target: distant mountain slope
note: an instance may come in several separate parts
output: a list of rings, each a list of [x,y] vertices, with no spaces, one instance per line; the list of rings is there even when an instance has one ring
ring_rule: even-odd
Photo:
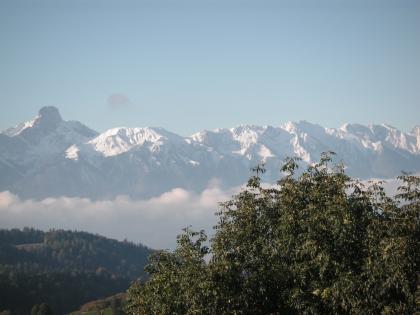
[[[78,122],[63,121],[55,107],[44,107],[35,119],[0,133],[0,190],[8,190],[24,198],[43,198],[53,196],[72,196],[99,199],[113,198],[117,195],[128,195],[134,198],[155,196],[177,187],[198,191],[203,190],[211,180],[217,179],[222,186],[229,187],[242,184],[249,177],[249,169],[260,163],[265,163],[267,170],[264,180],[274,182],[278,177],[279,168],[283,159],[288,156],[299,156],[305,165],[318,160],[322,151],[333,151],[337,153],[337,160],[344,163],[349,175],[361,178],[390,178],[399,175],[402,170],[416,172],[420,171],[420,127],[416,127],[408,134],[388,125],[372,125],[346,124],[337,129],[324,127],[304,121],[287,123],[279,127],[246,125],[228,129],[205,130],[188,137],[183,137],[160,128],[114,128],[99,134]]]
[[[38,116],[29,122],[23,123],[13,128],[9,128],[0,134],[0,178],[0,190],[6,190],[15,191],[24,196],[36,196],[46,192],[43,188],[44,184],[52,195],[60,193],[62,189],[60,177],[65,177],[69,174],[59,174],[55,171],[62,161],[64,151],[71,145],[76,144],[83,143],[99,134],[79,122],[73,121],[63,121],[56,107],[43,107],[39,112]]]
[[[22,230],[0,230],[0,297],[0,310],[14,310],[13,314],[28,314],[32,305],[46,302],[51,305],[57,314],[62,314],[78,308],[82,304],[92,300],[105,297],[125,290],[131,281],[145,276],[144,267],[152,250],[144,246],[126,242],[122,242],[83,232],[76,232],[57,230],[46,232],[26,228]]]

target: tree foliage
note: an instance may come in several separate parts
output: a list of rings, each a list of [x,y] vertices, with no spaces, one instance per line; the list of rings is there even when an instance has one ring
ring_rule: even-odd
[[[331,164],[332,153],[322,154],[319,163],[309,166],[301,175],[296,175],[297,159],[287,159],[282,169],[283,175],[274,188],[262,185],[260,175],[264,170],[259,167],[255,176],[251,177],[246,188],[227,202],[221,204],[214,236],[208,244],[204,231],[196,232],[186,229],[178,238],[178,246],[174,252],[164,251],[154,254],[146,270],[151,277],[145,283],[136,282],[128,290],[127,312],[138,315],[155,314],[165,315],[170,314],[412,314],[418,311],[418,303],[419,247],[420,178],[404,174],[400,178],[402,183],[397,196],[388,197],[380,183],[372,183],[365,186],[360,182],[347,176],[342,165]]]

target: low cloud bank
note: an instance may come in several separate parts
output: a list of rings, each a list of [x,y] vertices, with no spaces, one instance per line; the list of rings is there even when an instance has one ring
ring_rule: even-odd
[[[0,192],[0,228],[22,228],[27,226],[45,230],[53,228],[79,230],[95,233],[121,240],[126,239],[136,242],[140,242],[155,249],[173,249],[176,245],[176,237],[183,228],[191,225],[194,230],[205,229],[210,236],[213,227],[217,222],[216,211],[218,211],[218,203],[228,200],[241,189],[237,187],[223,192],[215,183],[199,194],[178,188],[172,190],[157,197],[145,200],[133,200],[126,196],[120,196],[112,200],[98,201],[82,198],[70,198],[66,197],[54,198],[48,198],[40,201],[30,200],[22,200],[17,196],[7,191]],[[394,195],[401,182],[396,180],[389,180],[384,183],[385,191],[390,195]]]
[[[218,209],[218,203],[229,199],[238,191],[237,187],[226,192],[217,187],[211,187],[198,194],[177,188],[156,197],[146,200],[133,200],[126,196],[118,196],[114,200],[98,201],[93,201],[89,199],[64,197],[56,198],[48,198],[40,201],[30,200],[22,200],[17,196],[7,191],[0,193],[0,228],[22,228],[26,226],[47,230],[51,228],[62,229],[82,230],[121,240],[126,239],[144,244],[153,248],[166,248],[173,249],[176,244],[176,237],[182,229],[190,225],[196,230],[204,228],[209,234],[217,221],[215,213]]]

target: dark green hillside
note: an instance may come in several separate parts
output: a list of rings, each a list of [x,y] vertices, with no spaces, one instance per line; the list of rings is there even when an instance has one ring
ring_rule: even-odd
[[[46,232],[26,228],[24,229],[0,230],[0,310],[12,310],[12,314],[28,314],[33,305],[45,302],[51,306],[55,313],[59,314],[76,309],[82,304],[92,300],[105,297],[125,290],[132,280],[145,277],[143,269],[152,250],[142,245],[138,245],[128,242],[122,242],[83,232],[53,230]]]

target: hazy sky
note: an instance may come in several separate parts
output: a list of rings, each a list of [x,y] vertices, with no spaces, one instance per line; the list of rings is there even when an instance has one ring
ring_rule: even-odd
[[[62,1],[0,0],[0,130],[35,116],[40,106],[51,105],[58,106],[64,118],[79,120],[99,131],[118,126],[159,126],[184,135],[203,129],[234,126],[242,123],[278,125],[290,120],[306,120],[331,127],[339,127],[343,122],[378,123],[385,122],[405,130],[420,122],[420,1],[387,0],[333,1],[196,0],[192,1],[172,0],[129,1],[83,0]]]

